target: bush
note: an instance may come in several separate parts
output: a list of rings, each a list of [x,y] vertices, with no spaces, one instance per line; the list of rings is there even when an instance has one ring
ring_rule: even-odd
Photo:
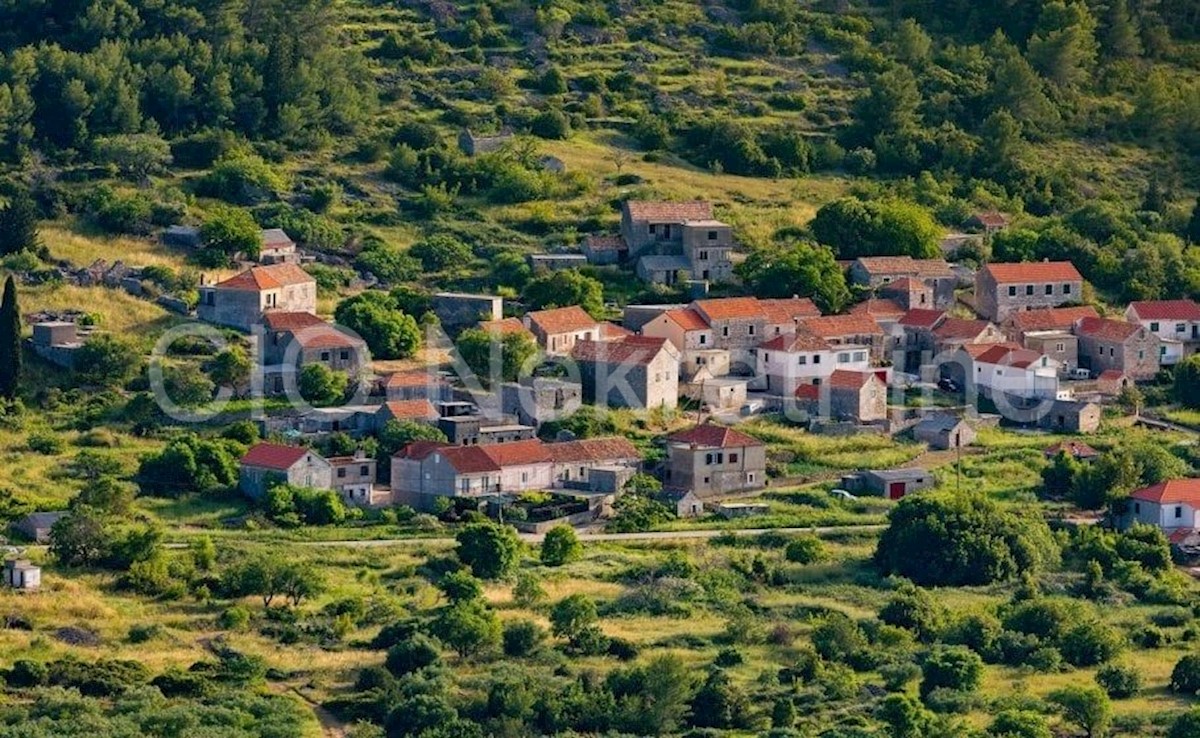
[[[242,606],[237,605],[224,609],[218,617],[217,624],[221,630],[242,631],[248,627],[250,620],[250,613],[248,609]]]
[[[1175,692],[1191,696],[1200,692],[1200,654],[1187,654],[1180,659],[1173,669],[1169,684],[1170,689]]]
[[[27,442],[27,446],[32,451],[44,455],[57,455],[63,453],[66,446],[65,442],[57,435],[51,432],[36,432],[29,435]]]
[[[541,546],[540,557],[543,564],[549,566],[559,566],[582,558],[583,547],[573,529],[566,525],[557,525],[546,533]]]
[[[1116,699],[1123,699],[1135,696],[1139,693],[1142,687],[1142,679],[1140,671],[1134,667],[1109,664],[1098,670],[1095,677],[1097,684],[1106,691],[1109,697]]]
[[[526,657],[537,651],[546,638],[546,630],[533,621],[525,620],[508,621],[504,626],[502,639],[504,655],[516,658]]]
[[[822,560],[827,556],[823,542],[815,536],[806,535],[798,537],[787,544],[785,550],[785,558],[789,561],[802,564],[811,564]]]
[[[439,656],[435,643],[428,637],[422,634],[414,634],[408,638],[395,644],[388,649],[385,661],[385,666],[390,673],[397,677],[412,673],[433,665],[438,662]]]
[[[1122,647],[1122,641],[1118,633],[1112,628],[1098,621],[1091,621],[1077,624],[1068,630],[1060,640],[1059,647],[1065,661],[1073,666],[1084,667],[1104,663],[1115,657]]]
[[[982,678],[983,664],[979,656],[965,647],[952,646],[938,648],[931,652],[922,667],[921,695],[926,696],[938,689],[945,689],[966,692],[973,692],[978,688]]]

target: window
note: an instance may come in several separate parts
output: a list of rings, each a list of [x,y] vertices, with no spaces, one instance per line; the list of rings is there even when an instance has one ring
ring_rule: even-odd
[[[718,239],[718,231],[714,230],[707,231],[707,239],[710,241],[714,241]]]
[[[750,483],[754,483],[755,481],[755,474],[752,472],[748,473],[747,474],[747,482]]]
[[[346,467],[339,467],[337,470],[337,478],[346,478]]]
[[[1177,323],[1174,330],[1178,333],[1186,333],[1186,324],[1182,323]]]
[[[768,353],[764,353],[763,358],[764,362],[769,362],[770,360],[769,355]]]
[[[1178,519],[1182,518],[1182,507],[1177,505],[1174,509],[1174,518]]]
[[[821,362],[821,357],[819,354],[813,356],[813,364],[820,364]]]
[[[700,334],[699,339],[699,344],[701,345],[705,345],[707,340],[707,338],[706,334]]]
[[[361,465],[359,469],[359,475],[365,477],[370,474],[369,465]]]
[[[798,358],[798,364],[801,365],[805,365],[808,363],[807,360],[807,356],[801,354]]]
[[[738,461],[738,454],[734,453],[731,453],[729,457],[729,462],[732,463],[737,463]]]
[[[349,350],[342,350],[340,353],[340,360],[345,361],[349,360]]]
[[[1149,328],[1151,332],[1157,333],[1160,329],[1160,324],[1157,322],[1151,322]]]
[[[1134,510],[1135,514],[1139,514],[1141,513],[1140,502],[1135,502],[1134,505]]]
[[[755,335],[755,327],[754,325],[750,325],[746,328],[748,328],[748,335],[752,336]]]
[[[323,362],[328,362],[330,359],[331,353],[327,351],[322,351],[320,354],[320,360]]]
[[[728,337],[729,335],[729,327],[727,326],[723,326],[722,329],[722,333],[723,337]]]
[[[698,256],[699,260],[708,260],[708,250],[700,250]]]
[[[1008,289],[1008,295],[1011,297],[1015,297],[1017,294],[1017,288],[1014,286],[1010,286]]]
[[[522,472],[521,475],[521,482],[525,484],[528,480],[528,473],[526,472]]]
[[[650,224],[648,227],[648,232],[651,234],[656,234],[657,228],[656,224]]]
[[[714,455],[711,453],[707,453],[705,457],[705,461],[706,465],[712,465],[714,460]]]
[[[862,351],[854,352],[853,359],[857,362],[861,362],[866,360],[866,352]]]
[[[1139,350],[1138,353],[1138,359],[1142,361],[1145,357],[1145,351],[1143,350]]]
[[[716,457],[716,461],[718,465],[724,463],[724,454],[722,453],[717,453]]]
[[[1160,356],[1166,356],[1167,354],[1167,348],[1164,344],[1164,346],[1160,346]]]
[[[1071,284],[1064,284],[1062,287],[1062,294],[1067,295],[1071,294]]]
[[[1061,342],[1056,344],[1056,351],[1059,352],[1064,352],[1065,350],[1065,344]]]
[[[1028,296],[1032,296],[1034,293],[1034,285],[1027,285],[1026,287],[1025,294]]]
[[[1053,285],[1050,284],[1046,284],[1044,290],[1045,288],[1045,295],[1049,296],[1053,294]]]
[[[842,352],[837,355],[837,359],[838,363],[846,363],[850,361],[850,352]]]
[[[707,477],[707,476],[703,478],[703,482],[707,485],[710,481],[710,477]]]

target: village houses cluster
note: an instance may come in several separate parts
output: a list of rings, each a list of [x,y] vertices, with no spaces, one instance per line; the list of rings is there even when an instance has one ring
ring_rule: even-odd
[[[373,377],[364,341],[318,317],[316,281],[300,266],[302,256],[283,232],[265,231],[262,261],[231,278],[201,286],[197,314],[201,321],[253,334],[265,394],[285,394],[305,365],[317,364],[358,377],[374,389],[367,403],[270,416],[261,423],[271,437],[311,438],[337,431],[361,438],[396,420],[430,424],[446,436],[443,442],[417,441],[398,451],[382,469],[363,453],[327,459],[303,445],[263,442],[242,458],[241,488],[254,498],[278,481],[339,491],[350,504],[372,506],[402,503],[429,510],[445,498],[481,502],[546,489],[579,502],[585,518],[602,515],[635,474],[649,471],[663,483],[662,499],[680,514],[696,514],[712,499],[768,485],[766,445],[731,426],[746,415],[777,411],[817,432],[907,433],[937,449],[970,445],[979,426],[1000,419],[1070,433],[1091,433],[1099,427],[1102,403],[1200,349],[1200,306],[1188,299],[1131,303],[1121,317],[1103,316],[1084,303],[1084,280],[1069,262],[989,263],[974,271],[942,259],[865,257],[843,264],[850,282],[865,298],[841,315],[823,315],[810,298],[710,297],[707,286],[734,281],[732,228],[715,218],[712,203],[627,201],[622,207],[620,234],[587,236],[581,257],[598,268],[630,268],[646,282],[688,286],[689,303],[625,306],[621,324],[597,319],[577,305],[507,316],[505,300],[493,295],[442,293],[433,296],[433,309],[448,332],[477,326],[496,336],[516,332],[529,336],[547,360],[571,368],[474,391],[435,369]],[[696,409],[696,423],[666,438],[663,460],[651,466],[626,438],[538,439],[541,424],[569,416],[585,404],[641,410],[676,409],[683,400]],[[1132,515],[1191,528],[1196,485],[1181,484],[1136,497]],[[928,471],[871,469],[843,480],[844,487],[895,497],[933,484]],[[80,341],[74,323],[49,321],[34,325],[33,349],[63,364]],[[896,401],[898,391],[935,388],[967,394],[966,412],[922,413]],[[955,242],[984,237],[1007,224],[1002,216],[984,213],[973,221],[981,234],[955,234]],[[1188,511],[1159,509],[1182,494]],[[993,415],[975,413],[976,398],[995,409]]]

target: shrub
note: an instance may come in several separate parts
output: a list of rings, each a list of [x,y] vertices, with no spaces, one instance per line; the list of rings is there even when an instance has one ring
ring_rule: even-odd
[[[1169,684],[1171,690],[1182,694],[1193,695],[1200,691],[1200,654],[1187,654],[1180,659],[1173,669]]]
[[[1097,683],[1111,698],[1120,699],[1129,698],[1137,695],[1142,687],[1142,679],[1140,671],[1134,667],[1111,664],[1098,669],[1095,678]]]
[[[504,655],[517,658],[529,656],[539,648],[545,639],[546,633],[542,627],[533,621],[525,620],[508,621],[504,626],[502,639]]]
[[[977,654],[963,647],[952,646],[936,648],[928,657],[922,667],[922,678],[920,690],[923,697],[938,689],[972,692],[978,688],[982,677],[983,663]]]
[[[1065,633],[1058,644],[1065,661],[1072,665],[1081,667],[1097,665],[1109,661],[1120,651],[1122,644],[1119,634],[1112,628],[1098,621],[1090,621],[1077,624]]]
[[[28,448],[33,452],[45,455],[57,455],[62,453],[65,449],[66,444],[58,435],[48,432],[36,432],[29,435],[27,442]]]
[[[245,630],[249,624],[250,620],[250,613],[248,609],[240,605],[237,605],[224,609],[218,617],[217,624],[222,630],[241,631]]]
[[[811,564],[822,560],[827,556],[823,542],[815,536],[799,536],[787,544],[785,550],[785,558],[789,561],[802,564]]]
[[[415,672],[435,664],[439,659],[437,648],[433,641],[425,635],[415,634],[407,639],[399,642],[388,649],[384,667],[396,677]]]
[[[548,566],[559,566],[577,560],[582,557],[583,548],[575,532],[569,525],[557,525],[546,533],[541,546],[540,558],[542,563]]]

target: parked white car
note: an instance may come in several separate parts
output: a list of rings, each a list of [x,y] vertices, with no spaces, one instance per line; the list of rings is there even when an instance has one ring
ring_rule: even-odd
[[[846,501],[857,500],[856,496],[843,489],[833,489],[829,491],[830,495]]]

